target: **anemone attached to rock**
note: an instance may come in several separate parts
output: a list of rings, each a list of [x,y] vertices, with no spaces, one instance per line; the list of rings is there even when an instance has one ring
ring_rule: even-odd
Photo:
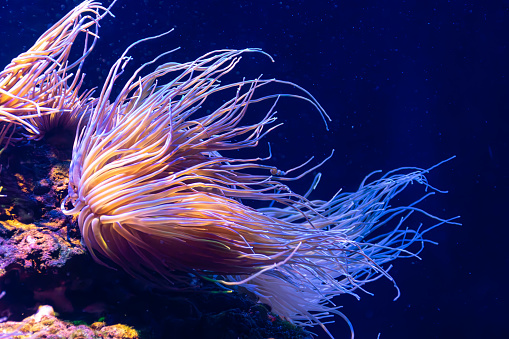
[[[159,58],[138,68],[115,99],[109,97],[128,60],[127,51],[113,66],[88,121],[75,140],[69,176],[69,194],[62,204],[63,213],[77,216],[83,239],[95,260],[108,265],[113,262],[134,276],[163,287],[179,289],[190,285],[196,277],[210,280],[228,287],[239,285],[250,291],[284,318],[305,326],[323,325],[325,319],[335,314],[342,315],[331,301],[332,297],[346,293],[354,295],[365,283],[384,276],[392,280],[384,264],[399,257],[416,256],[424,242],[424,230],[403,228],[402,224],[412,212],[421,211],[415,205],[391,207],[389,202],[411,183],[418,183],[431,190],[424,176],[428,170],[414,168],[397,170],[369,183],[366,179],[356,192],[338,194],[328,200],[311,200],[293,191],[288,184],[317,168],[319,164],[290,178],[290,173],[301,168],[283,171],[269,164],[271,158],[239,158],[229,151],[256,147],[261,139],[277,126],[274,106],[281,97],[291,97],[311,102],[326,119],[326,113],[310,94],[296,85],[273,79],[255,79],[230,83],[219,81],[238,64],[243,54],[262,51],[251,49],[214,51],[188,63],[166,63],[144,77],[139,75]],[[257,123],[244,123],[252,105],[269,99],[274,101],[271,109]],[[257,96],[259,89],[275,83],[291,85],[302,93]],[[207,99],[231,89],[234,96],[210,111],[203,108]],[[387,232],[373,232],[392,221],[396,221]],[[267,205],[256,208],[252,201]],[[450,221],[435,218],[437,224]],[[413,243],[421,245],[411,251]]]

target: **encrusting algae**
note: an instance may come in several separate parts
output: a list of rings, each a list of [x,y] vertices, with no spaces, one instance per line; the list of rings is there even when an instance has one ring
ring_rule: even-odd
[[[0,323],[0,339],[34,339],[41,338],[64,339],[101,339],[105,338],[114,339],[139,339],[138,332],[129,326],[119,324],[111,326],[107,326],[103,323],[92,324],[91,326],[81,325],[75,325],[68,322],[62,321],[55,317],[55,313],[51,306],[40,306],[38,312],[20,322],[15,322],[11,321]]]
[[[289,183],[311,173],[324,162],[308,166],[310,160],[297,168],[282,170],[270,164],[270,158],[239,158],[229,151],[256,147],[266,134],[277,128],[275,106],[281,98],[288,97],[310,103],[327,123],[328,116],[311,94],[295,84],[279,80],[258,78],[230,83],[220,81],[232,71],[246,53],[265,53],[257,49],[213,51],[187,63],[161,62],[168,52],[141,66],[119,89],[118,78],[129,61],[128,51],[149,38],[133,43],[113,65],[98,97],[94,99],[90,90],[78,95],[82,82],[81,66],[97,40],[97,23],[110,12],[98,2],[85,1],[44,34],[28,52],[15,59],[0,75],[0,119],[4,146],[26,139],[39,139],[52,128],[64,126],[77,130],[69,170],[68,196],[61,202],[61,212],[76,217],[83,240],[94,259],[105,265],[119,266],[136,278],[163,289],[180,291],[199,290],[199,281],[216,283],[219,289],[230,292],[240,286],[285,319],[300,326],[320,326],[332,337],[324,324],[337,315],[349,321],[332,302],[333,297],[343,294],[356,295],[367,283],[383,276],[393,281],[385,264],[399,257],[416,257],[425,242],[423,235],[437,225],[454,222],[429,215],[416,206],[424,198],[438,191],[428,184],[425,175],[432,169],[404,168],[389,172],[377,179],[369,174],[356,192],[338,194],[327,200],[310,199],[308,194],[300,195],[292,190]],[[408,206],[393,206],[393,199],[411,183],[421,184],[427,193]],[[252,104],[272,101],[272,107],[257,123],[245,123]],[[86,36],[83,56],[73,63],[66,62],[73,42],[80,31]],[[435,224],[427,228],[408,229],[405,222],[414,211],[430,218]],[[210,98],[231,91],[232,97],[211,111],[201,108]],[[275,84],[287,85],[293,92],[259,96],[259,89]],[[157,63],[161,64],[146,75],[140,76]]]

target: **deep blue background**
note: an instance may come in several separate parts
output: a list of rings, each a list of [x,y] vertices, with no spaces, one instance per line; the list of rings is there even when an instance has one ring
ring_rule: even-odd
[[[509,5],[508,1],[472,2],[450,1],[393,1],[388,5],[375,1],[249,1],[119,0],[112,10],[116,17],[101,20],[101,41],[87,61],[87,86],[98,86],[114,60],[131,42],[175,27],[175,32],[161,39],[141,45],[130,54],[135,57],[128,71],[160,53],[178,46],[183,48],[170,57],[177,62],[191,60],[212,49],[261,47],[275,58],[275,64],[260,55],[247,55],[239,71],[250,76],[260,75],[293,81],[308,89],[318,100],[333,119],[328,133],[313,108],[301,102],[284,101],[278,110],[279,120],[286,124],[270,137],[277,164],[283,169],[292,167],[314,155],[321,160],[335,148],[334,158],[321,168],[324,175],[315,197],[329,198],[337,189],[354,190],[366,174],[377,169],[388,170],[402,166],[428,167],[455,154],[456,159],[434,170],[429,176],[430,183],[451,193],[432,197],[421,206],[427,210],[444,217],[461,215],[462,227],[445,226],[430,233],[429,237],[439,242],[439,246],[428,245],[422,255],[423,261],[408,259],[396,262],[392,273],[403,295],[393,303],[396,292],[389,281],[383,279],[367,287],[376,296],[362,295],[359,302],[348,296],[336,299],[354,326],[358,338],[410,338],[509,338],[507,284],[509,262],[507,253],[508,153],[508,59]],[[62,0],[42,1],[3,0],[0,4],[1,39],[0,60],[3,65],[30,46],[43,31],[79,2]],[[331,328],[337,339],[347,337],[348,330],[340,318]],[[301,194],[309,183],[308,179],[293,186]]]

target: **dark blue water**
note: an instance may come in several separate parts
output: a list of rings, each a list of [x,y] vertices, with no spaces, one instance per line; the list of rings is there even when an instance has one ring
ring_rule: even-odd
[[[462,227],[446,226],[429,233],[429,238],[439,242],[438,246],[428,245],[421,256],[424,260],[409,259],[396,262],[391,272],[403,294],[397,301],[392,301],[396,294],[391,282],[383,279],[366,287],[374,296],[361,293],[361,302],[347,295],[336,300],[353,324],[357,338],[397,338],[508,338],[507,317],[507,238],[508,140],[509,88],[508,59],[509,5],[507,1],[483,3],[452,1],[395,1],[386,7],[375,1],[193,1],[119,0],[112,10],[116,17],[101,20],[100,41],[86,63],[87,87],[100,86],[112,62],[134,41],[175,28],[172,34],[139,46],[130,53],[134,58],[129,71],[168,49],[182,48],[164,60],[189,61],[213,49],[259,47],[274,57],[275,63],[260,55],[246,55],[239,70],[239,76],[255,77],[261,74],[295,82],[311,92],[332,118],[327,132],[317,112],[309,104],[284,100],[278,109],[279,120],[286,124],[270,136],[276,163],[283,169],[293,167],[314,155],[320,161],[335,150],[334,157],[322,167],[323,177],[315,197],[328,198],[339,189],[354,190],[365,175],[374,170],[388,170],[403,166],[429,167],[453,155],[458,157],[434,170],[428,177],[431,184],[451,193],[430,198],[421,205],[425,210],[443,217],[461,216]],[[80,1],[23,1],[3,0],[0,4],[1,39],[0,60],[4,66],[13,57],[31,46],[38,36]],[[348,329],[340,318],[330,327],[336,338],[348,337]],[[303,194],[310,182],[309,178],[292,186]]]

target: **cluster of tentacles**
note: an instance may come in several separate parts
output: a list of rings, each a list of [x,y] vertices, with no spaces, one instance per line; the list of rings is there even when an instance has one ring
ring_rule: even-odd
[[[98,38],[98,23],[109,11],[99,3],[88,0],[79,5],[46,31],[35,43],[30,49],[12,60],[0,74],[0,142],[4,145],[27,138],[38,140],[42,138],[47,131],[60,127],[66,129],[76,129],[80,118],[90,109],[94,101],[91,97],[92,89],[79,94],[83,79],[82,69],[85,58],[90,54]],[[74,43],[79,35],[83,35],[83,52],[81,57],[71,62],[68,60]]]
[[[79,94],[82,81],[82,65],[97,40],[97,23],[110,11],[95,2],[85,1],[46,32],[30,50],[16,58],[0,75],[0,106],[1,138],[5,146],[22,138],[38,139],[54,126],[65,126],[77,130],[69,176],[69,194],[62,204],[63,213],[77,216],[82,237],[92,255],[99,263],[118,265],[137,278],[170,289],[197,288],[193,281],[201,278],[229,288],[240,284],[283,317],[304,326],[323,325],[327,318],[340,313],[331,301],[334,296],[363,289],[365,283],[384,276],[392,280],[384,264],[400,257],[417,255],[424,243],[423,234],[431,228],[411,230],[401,225],[414,210],[428,215],[415,206],[423,197],[410,206],[393,207],[388,203],[410,183],[418,183],[433,191],[423,175],[429,170],[407,168],[391,172],[370,182],[366,179],[355,193],[340,193],[328,200],[310,200],[307,195],[296,194],[287,184],[315,170],[320,164],[290,178],[289,173],[300,168],[283,171],[270,164],[270,157],[245,159],[229,156],[229,151],[257,146],[260,140],[275,127],[275,105],[280,97],[286,96],[310,102],[324,118],[329,118],[313,97],[297,85],[273,79],[244,80],[234,83],[224,83],[219,80],[234,68],[244,53],[264,53],[255,49],[214,51],[188,63],[165,63],[142,77],[153,64],[166,57],[166,53],[138,69],[114,98],[112,92],[128,61],[129,48],[112,67],[98,98],[94,99],[90,90]],[[244,118],[252,104],[273,99],[272,109],[256,124],[244,124]],[[274,83],[286,84],[301,92],[257,96],[257,89]],[[83,56],[70,64],[67,60],[74,40],[79,33],[86,35]],[[206,99],[231,90],[234,96],[213,110],[201,109]],[[249,207],[250,201],[267,202],[264,208]],[[433,217],[436,225],[450,221]],[[412,250],[408,247],[416,242],[421,245]],[[383,226],[389,230],[372,233]]]

